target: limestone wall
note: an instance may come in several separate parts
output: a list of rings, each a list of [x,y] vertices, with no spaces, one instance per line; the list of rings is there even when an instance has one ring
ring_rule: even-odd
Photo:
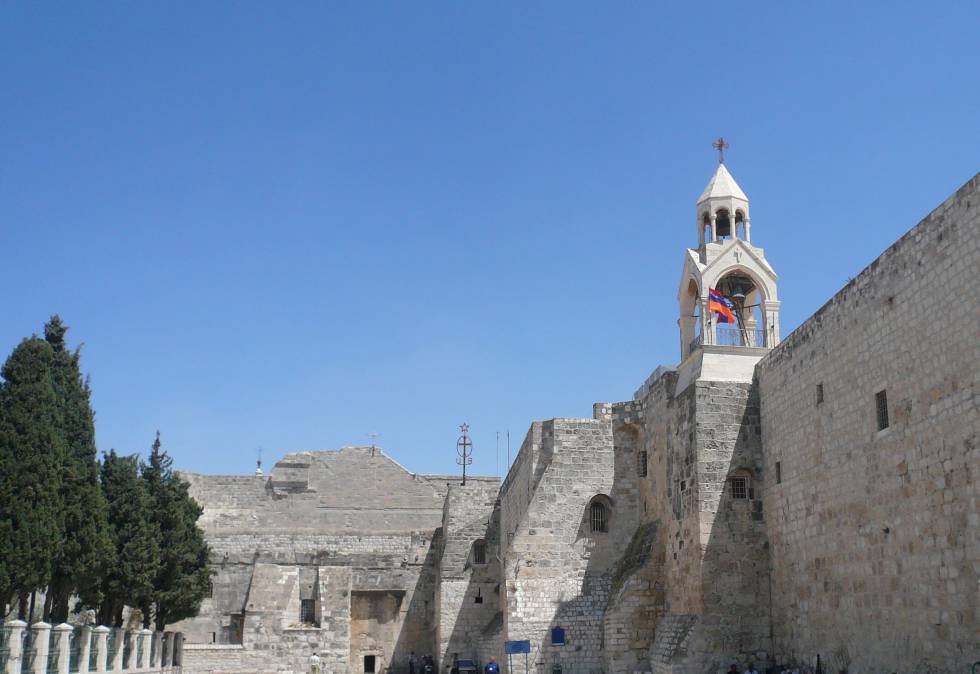
[[[602,618],[611,592],[614,567],[637,527],[635,465],[615,454],[609,409],[599,408],[596,419],[557,419],[533,424],[501,492],[501,530],[512,537],[504,556],[504,589],[507,601],[503,617],[504,629],[509,640],[529,639],[532,643],[531,666],[540,672],[558,662],[569,673],[602,671]],[[611,503],[607,531],[592,532],[589,517],[589,505],[597,495]],[[566,645],[551,646],[550,629],[561,626],[566,632]]]
[[[503,647],[500,632],[500,613],[499,508],[495,507],[500,485],[499,480],[468,481],[465,487],[457,483],[451,486],[447,497],[443,525],[443,543],[437,592],[438,620],[438,659],[445,664],[451,663],[455,653],[460,659],[472,658],[485,663],[491,654],[500,657]],[[485,544],[483,562],[476,558],[474,546],[478,540]]]
[[[765,455],[765,507],[771,546],[775,647],[778,658],[812,662],[818,652],[832,671],[965,671],[980,658],[980,417],[978,413],[978,363],[980,359],[980,283],[980,179],[978,175],[904,236],[775,349],[758,365]],[[876,394],[884,389],[887,396],[888,428],[878,431]]]

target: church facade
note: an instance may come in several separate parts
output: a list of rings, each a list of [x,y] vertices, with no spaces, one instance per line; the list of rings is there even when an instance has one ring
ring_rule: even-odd
[[[980,175],[974,177],[859,274],[785,340],[781,338],[778,275],[753,237],[749,198],[721,163],[696,204],[692,248],[684,252],[678,299],[679,363],[657,369],[627,402],[595,404],[591,418],[534,422],[504,480],[411,474],[375,447],[289,453],[265,476],[186,476],[204,511],[201,522],[212,547],[213,591],[198,617],[174,627],[185,632],[184,668],[192,672],[304,672],[310,652],[319,652],[326,673],[408,672],[410,655],[433,654],[442,673],[456,658],[504,661],[506,642],[529,642],[529,654],[514,656],[513,669],[544,674],[721,673],[733,662],[763,667],[789,665],[827,672],[965,672],[980,656],[980,418],[977,399],[980,326]]]

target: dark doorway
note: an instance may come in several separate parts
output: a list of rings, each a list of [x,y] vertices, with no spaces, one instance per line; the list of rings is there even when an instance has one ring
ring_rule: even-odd
[[[364,674],[375,674],[376,662],[376,655],[365,655],[364,658]]]

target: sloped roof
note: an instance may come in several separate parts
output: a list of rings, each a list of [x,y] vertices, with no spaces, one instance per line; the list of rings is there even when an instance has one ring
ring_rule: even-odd
[[[726,165],[720,163],[716,171],[698,200],[698,204],[710,198],[733,198],[748,201],[747,197],[725,166]]]

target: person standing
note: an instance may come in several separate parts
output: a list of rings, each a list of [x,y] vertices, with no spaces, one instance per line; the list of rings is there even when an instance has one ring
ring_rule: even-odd
[[[408,664],[409,674],[416,674],[416,656],[414,651],[410,651],[408,659]]]
[[[496,662],[495,657],[491,656],[488,663],[484,669],[484,674],[500,674],[499,666]]]
[[[758,672],[754,667],[754,663],[750,662],[745,672],[745,674],[758,674]]]
[[[320,674],[320,665],[321,661],[316,652],[314,652],[309,659],[309,664],[310,674]]]

